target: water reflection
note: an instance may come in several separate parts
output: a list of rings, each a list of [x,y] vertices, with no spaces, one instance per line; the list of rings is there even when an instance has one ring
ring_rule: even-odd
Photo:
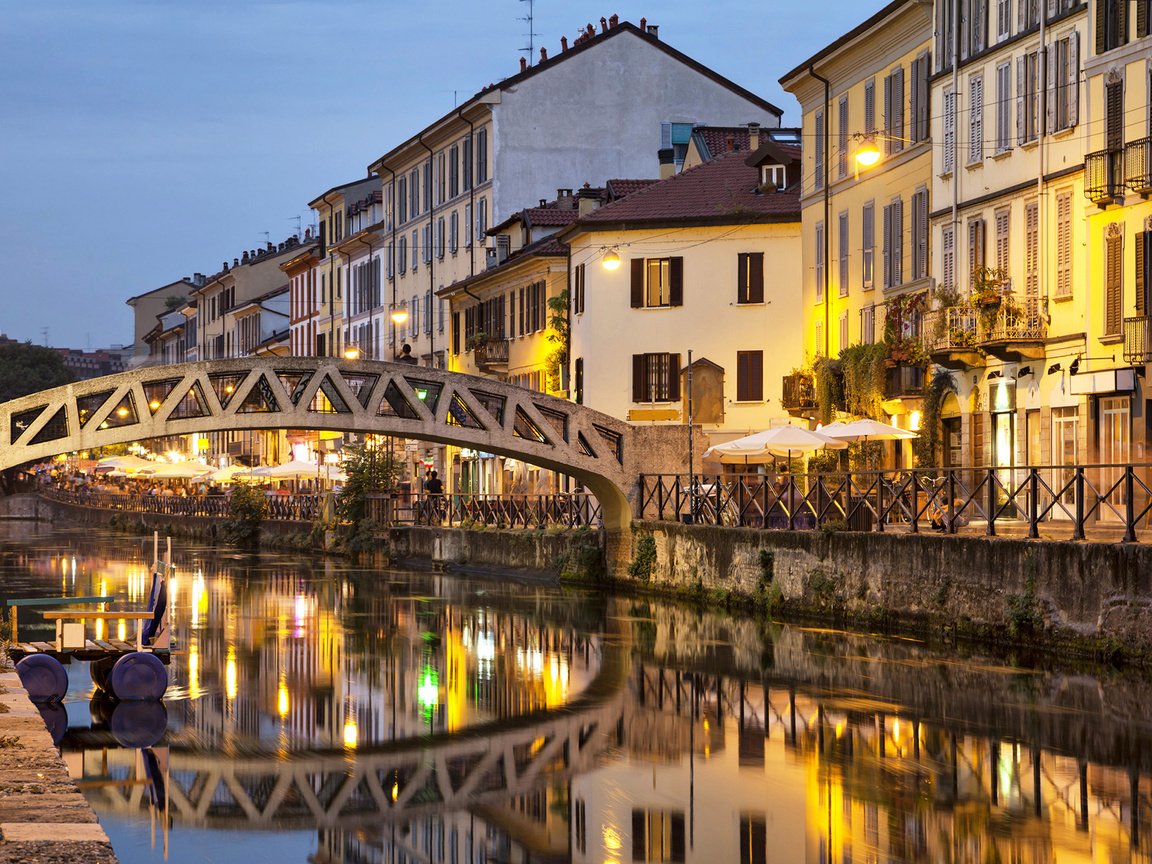
[[[285,862],[679,861],[800,862],[1127,862],[1152,860],[1148,831],[1152,732],[1144,706],[1147,679],[1113,672],[1029,667],[986,656],[936,653],[917,644],[705,614],[656,603],[605,598],[538,585],[400,572],[375,572],[285,556],[248,558],[185,547],[172,596],[176,654],[164,721],[93,702],[83,665],[76,663],[62,748],[125,861],[247,860],[237,833],[277,830]],[[68,534],[18,537],[0,526],[0,583],[10,595],[110,592],[133,602],[143,597],[145,542]]]

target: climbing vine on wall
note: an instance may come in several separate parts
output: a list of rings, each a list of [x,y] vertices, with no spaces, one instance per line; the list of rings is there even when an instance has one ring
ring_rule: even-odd
[[[913,450],[919,467],[934,468],[938,466],[940,438],[940,413],[947,394],[956,392],[956,386],[951,372],[938,368],[936,372],[925,384],[923,390],[923,402],[920,437],[913,441]]]

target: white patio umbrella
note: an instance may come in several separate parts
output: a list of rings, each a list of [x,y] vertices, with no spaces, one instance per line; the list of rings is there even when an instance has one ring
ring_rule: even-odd
[[[798,426],[785,425],[712,446],[705,453],[704,458],[717,458],[724,464],[747,464],[768,462],[775,456],[785,456],[790,462],[793,453],[801,454],[828,449],[845,449],[848,443]]]
[[[96,462],[95,471],[101,473],[107,471],[118,470],[129,474],[144,470],[156,469],[158,463],[129,454],[121,456],[106,457]]]
[[[861,419],[846,423],[840,421],[821,427],[819,431],[826,436],[843,441],[858,442],[871,441],[904,440],[914,439],[919,437],[918,433],[870,419]]]
[[[239,479],[243,479],[253,473],[253,469],[248,466],[240,465],[231,465],[212,472],[208,478],[213,482],[221,483],[230,482],[234,482]]]
[[[318,478],[341,482],[347,479],[346,475],[335,465],[320,465],[316,463],[299,460],[293,460],[281,465],[258,468],[253,471],[253,475],[282,480],[294,480]]]
[[[150,463],[155,470],[147,476],[154,479],[187,479],[196,478],[211,472],[210,468],[198,462],[181,462],[172,464],[158,463]]]

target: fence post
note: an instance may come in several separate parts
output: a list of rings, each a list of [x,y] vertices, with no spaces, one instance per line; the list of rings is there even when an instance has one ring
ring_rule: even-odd
[[[919,511],[919,499],[921,487],[917,477],[916,469],[912,469],[910,473],[911,475],[911,495],[912,501],[911,514],[912,518],[911,523],[911,533],[918,533]]]
[[[948,534],[954,535],[956,532],[955,515],[955,468],[949,468],[947,472],[945,487],[946,485],[947,524],[946,529]]]
[[[1038,512],[1039,480],[1036,468],[1031,466],[1029,480],[1029,539],[1036,539],[1039,537],[1038,526]]]
[[[996,498],[995,469],[989,467],[986,471],[986,481],[987,485],[986,498],[986,536],[995,536]]]
[[[716,475],[713,485],[715,496],[715,503],[714,514],[715,522],[714,524],[718,526],[722,524],[721,513],[722,502],[721,489],[721,479],[720,475]]]
[[[1125,469],[1124,485],[1125,501],[1125,533],[1122,542],[1128,543],[1136,541],[1135,526],[1134,483],[1133,468],[1130,464]]]
[[[875,526],[874,527],[876,532],[884,532],[884,497],[883,493],[884,489],[884,480],[882,472],[877,472],[877,502]]]
[[[1076,503],[1075,504],[1075,514],[1073,540],[1085,540],[1085,525],[1084,504],[1085,482],[1083,466],[1077,466],[1074,481]]]

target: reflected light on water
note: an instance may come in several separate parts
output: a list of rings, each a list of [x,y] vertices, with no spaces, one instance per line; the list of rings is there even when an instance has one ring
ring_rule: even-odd
[[[237,695],[237,668],[235,650],[234,645],[228,645],[225,670],[225,688],[226,696],[229,701],[235,700]]]
[[[285,718],[289,712],[290,705],[288,687],[285,679],[282,675],[279,682],[277,692],[277,713],[281,718]]]
[[[200,685],[199,650],[198,642],[194,641],[190,643],[188,653],[188,687],[189,699],[193,701],[197,700],[201,697],[202,693]]]

